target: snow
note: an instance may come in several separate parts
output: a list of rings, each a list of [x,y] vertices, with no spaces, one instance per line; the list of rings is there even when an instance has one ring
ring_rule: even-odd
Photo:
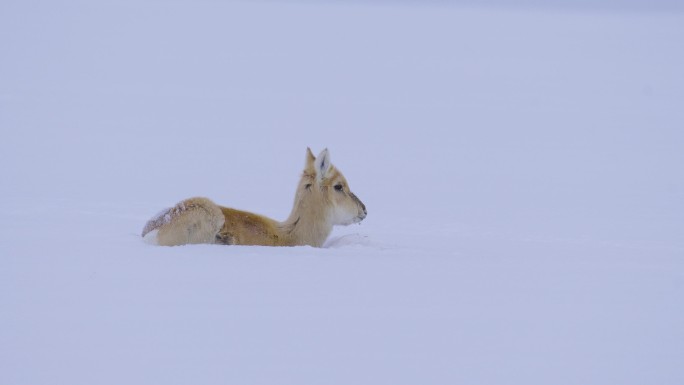
[[[0,7],[0,196],[5,208],[0,219],[0,384],[472,384],[684,384],[684,131],[684,13],[672,2],[607,2],[594,8],[588,3],[526,1],[522,7],[439,2],[329,2],[97,1],[62,0],[49,2],[4,1]],[[139,232],[156,211],[198,194],[222,204],[283,220],[288,214],[307,145],[316,152],[329,147],[331,159],[369,210],[362,224],[336,228],[324,248],[278,248],[202,245],[167,248],[145,244]]]

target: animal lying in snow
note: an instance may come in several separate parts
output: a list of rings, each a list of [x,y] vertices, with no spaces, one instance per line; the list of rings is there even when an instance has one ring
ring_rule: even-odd
[[[220,206],[206,198],[199,197],[183,200],[171,208],[164,210],[148,222],[142,232],[142,236],[151,243],[167,246],[207,243],[212,244],[282,246],[307,245],[321,247],[331,232],[334,225],[347,225],[360,222],[367,216],[366,207],[351,191],[343,174],[330,163],[329,151],[325,149],[316,158],[307,147],[305,167],[297,188],[294,205],[291,214],[283,223],[257,214]]]

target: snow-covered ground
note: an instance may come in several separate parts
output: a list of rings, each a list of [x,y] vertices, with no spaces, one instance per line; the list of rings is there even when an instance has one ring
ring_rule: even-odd
[[[198,384],[683,384],[684,378],[684,12],[659,7],[579,6],[474,7],[443,2],[303,3],[191,1],[8,1],[0,3],[0,197],[4,207],[0,222],[0,385]],[[324,249],[211,246],[153,247],[138,236],[147,218],[181,199],[202,194],[226,205],[284,219],[288,214],[307,145],[317,152],[326,147],[370,212],[363,224],[336,229]]]

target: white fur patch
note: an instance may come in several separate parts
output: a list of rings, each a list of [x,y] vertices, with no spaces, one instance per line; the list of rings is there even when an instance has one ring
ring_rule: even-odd
[[[358,217],[358,212],[355,210],[350,212],[339,206],[336,206],[332,213],[332,221],[333,225],[344,225],[344,226],[360,222],[362,218]]]
[[[158,232],[158,228],[150,231],[143,237],[143,241],[148,244],[153,245],[158,245],[158,240],[157,236]]]

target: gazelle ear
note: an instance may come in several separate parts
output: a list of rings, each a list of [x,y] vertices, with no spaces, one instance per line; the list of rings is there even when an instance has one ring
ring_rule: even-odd
[[[307,171],[314,172],[314,166],[315,158],[310,148],[307,147],[307,152],[305,161],[305,165],[304,169]]]
[[[315,168],[317,177],[319,180],[323,179],[327,177],[331,169],[331,165],[329,152],[327,148],[321,152],[315,160]]]

